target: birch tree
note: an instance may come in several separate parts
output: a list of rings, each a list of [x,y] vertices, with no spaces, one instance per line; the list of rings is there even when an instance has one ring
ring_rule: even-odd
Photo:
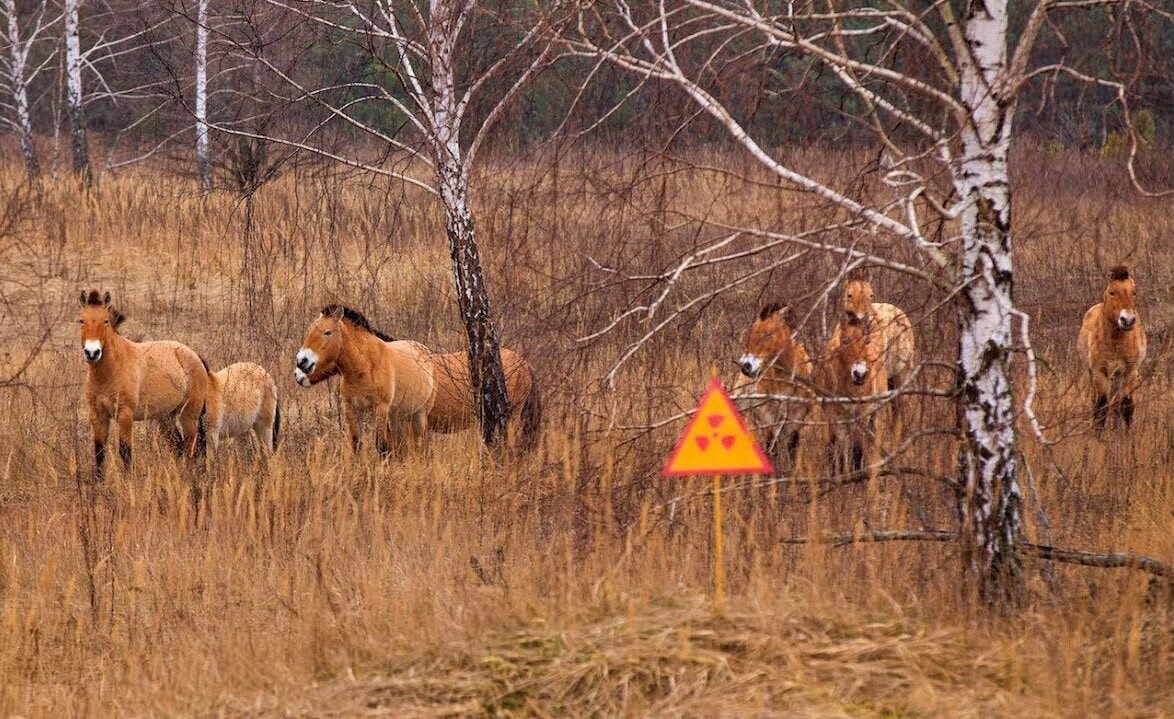
[[[64,0],[63,14],[64,18],[65,71],[65,104],[73,173],[89,185],[93,178],[90,161],[86,127],[82,78],[83,62],[80,32],[80,10],[84,0]]]
[[[289,104],[303,107],[318,119],[283,135],[268,131],[264,139],[318,155],[378,175],[397,179],[437,197],[443,212],[458,307],[466,335],[472,387],[484,439],[491,446],[503,438],[510,412],[491,297],[482,267],[470,186],[472,169],[481,150],[509,106],[550,59],[551,46],[547,40],[565,8],[559,3],[541,10],[520,8],[531,21],[514,22],[507,11],[499,15],[478,0],[395,0],[373,3],[350,1],[326,3],[313,0],[268,0],[270,6],[292,21],[310,23],[329,43],[360,49],[374,70],[364,77],[345,77],[325,88],[274,61],[273,55],[282,52],[279,42],[235,45],[242,62],[253,62],[285,83]],[[357,135],[358,140],[342,148],[328,140],[328,132],[339,130]],[[358,153],[372,142],[385,150],[386,162],[373,162]],[[248,137],[254,133],[231,124],[212,124],[218,132]],[[257,35],[270,37],[265,28],[257,28]]]
[[[742,151],[786,186],[817,196],[838,211],[834,226],[843,244],[751,227],[727,228],[775,243],[822,249],[847,258],[885,266],[944,289],[955,301],[958,334],[956,395],[961,442],[957,480],[960,487],[964,570],[979,594],[993,605],[1014,605],[1022,590],[1023,498],[1015,422],[1020,413],[1010,375],[1017,337],[1027,343],[1026,317],[1013,302],[1012,203],[1008,170],[1017,100],[1032,79],[1066,72],[1093,85],[1114,87],[1122,105],[1128,104],[1124,85],[1063,63],[1033,64],[1033,46],[1056,15],[1110,4],[1126,12],[1151,12],[1169,20],[1169,15],[1143,3],[1034,0],[1012,21],[1007,0],[965,0],[958,2],[899,0],[753,2],[749,0],[599,0],[581,8],[574,31],[565,38],[570,53],[626,70],[635,83],[662,83],[678,90]],[[811,171],[803,172],[788,164],[786,149],[773,150],[757,138],[754,127],[721,97],[728,69],[748,67],[778,76],[788,69],[834,79],[845,100],[838,109],[869,129],[880,152],[886,196],[881,200],[840,191]],[[926,227],[930,221],[949,225],[957,233],[943,241],[927,239]],[[863,252],[854,248],[862,236],[889,238],[878,252]],[[660,305],[685,266],[677,268],[657,306],[643,307],[649,317],[668,310]],[[913,264],[899,260],[911,252],[921,258]]]
[[[199,182],[202,190],[207,191],[212,188],[212,166],[209,151],[208,125],[207,121],[208,77],[207,49],[208,41],[208,0],[197,0],[195,64],[194,109],[195,121],[195,144]]]
[[[8,125],[17,133],[26,170],[31,178],[40,174],[40,163],[34,140],[30,87],[40,73],[51,61],[53,54],[47,53],[39,60],[31,55],[34,47],[42,43],[58,18],[49,16],[47,0],[42,0],[33,11],[22,18],[15,0],[0,0],[0,14],[3,24],[3,38],[6,51],[0,58],[0,84],[5,90],[0,106],[6,111],[0,121]]]

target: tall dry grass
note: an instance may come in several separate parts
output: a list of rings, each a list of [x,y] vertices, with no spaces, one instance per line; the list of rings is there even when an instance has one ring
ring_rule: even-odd
[[[710,607],[710,505],[702,483],[661,480],[656,471],[681,424],[641,430],[689,407],[715,360],[725,372],[761,295],[785,295],[812,310],[800,332],[812,346],[824,336],[830,312],[816,292],[838,265],[818,255],[726,294],[667,330],[619,374],[616,392],[598,383],[622,348],[645,330],[637,322],[592,344],[576,342],[642,296],[616,275],[657,271],[693,244],[716,236],[685,220],[695,215],[792,231],[826,222],[826,209],[762,181],[731,158],[702,158],[721,172],[601,155],[537,164],[502,164],[482,180],[480,232],[505,341],[532,357],[543,378],[548,408],[544,441],[534,456],[500,465],[482,454],[473,435],[436,438],[424,453],[381,464],[371,455],[351,456],[334,389],[301,390],[290,379],[292,357],[307,322],[329,300],[358,306],[390,332],[444,347],[460,346],[440,218],[427,197],[326,172],[284,178],[259,192],[251,208],[227,194],[200,199],[185,182],[147,171],[107,180],[90,193],[51,183],[17,200],[0,259],[2,388],[0,392],[0,713],[7,715],[388,715],[1161,716],[1174,712],[1174,619],[1169,596],[1141,572],[1060,566],[1054,591],[1034,559],[1027,564],[1030,599],[1022,616],[994,618],[963,600],[953,544],[783,545],[781,539],[887,528],[954,527],[951,492],[914,474],[836,490],[814,480],[827,472],[818,429],[807,431],[795,484],[737,481],[729,487],[726,524],[728,606],[719,616]],[[1058,546],[1136,551],[1174,562],[1174,425],[1171,421],[1172,222],[1167,206],[1129,194],[1111,168],[1079,158],[1026,158],[1050,169],[1017,177],[1018,299],[1032,315],[1042,368],[1039,409],[1056,446],[1024,446]],[[217,455],[204,472],[179,466],[142,427],[134,469],[93,490],[77,482],[91,466],[74,317],[78,288],[110,288],[128,316],[126,335],[184,340],[215,365],[258,360],[277,377],[285,414],[282,447],[268,463],[244,447]],[[1100,292],[1100,268],[1121,260],[1136,266],[1152,354],[1134,432],[1092,436],[1073,346],[1080,315]],[[925,356],[950,360],[950,314],[900,277],[880,276],[877,292],[910,309]],[[930,475],[951,473],[954,449],[947,439],[929,435],[898,460]],[[793,159],[855,183],[856,157],[810,151]],[[909,427],[949,424],[948,403],[917,399]],[[701,291],[720,271],[684,279],[681,292]],[[12,194],[17,169],[8,167],[0,184]],[[205,499],[197,516],[190,497],[197,486]]]

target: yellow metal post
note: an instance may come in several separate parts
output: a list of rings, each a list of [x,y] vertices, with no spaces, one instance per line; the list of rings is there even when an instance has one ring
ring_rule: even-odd
[[[716,473],[713,477],[712,491],[713,495],[713,509],[714,573],[715,595],[714,599],[715,609],[721,611],[724,600],[724,569],[722,519],[721,494],[721,475]]]

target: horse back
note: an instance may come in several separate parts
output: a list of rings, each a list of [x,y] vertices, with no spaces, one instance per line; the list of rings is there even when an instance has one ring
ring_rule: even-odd
[[[208,402],[210,426],[217,427],[221,438],[238,436],[249,432],[260,415],[267,410],[271,414],[275,409],[277,393],[275,381],[263,367],[249,362],[239,362],[211,374],[211,385]]]
[[[209,385],[209,374],[203,361],[193,350],[179,342],[171,341],[151,341],[133,345],[135,359],[133,363],[137,382],[137,419],[144,419],[172,413],[189,402],[204,404]]]
[[[434,371],[429,361],[430,352],[425,345],[409,340],[399,340],[385,344],[394,375],[394,395],[392,399],[392,411],[404,414],[412,414],[422,410],[426,411],[433,400],[435,389]]]

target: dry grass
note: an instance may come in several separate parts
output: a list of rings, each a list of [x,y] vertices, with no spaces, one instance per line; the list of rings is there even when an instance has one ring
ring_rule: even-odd
[[[480,199],[482,235],[505,337],[543,367],[549,408],[544,444],[535,456],[500,467],[481,454],[472,435],[437,439],[424,454],[385,464],[350,455],[332,389],[301,390],[289,379],[292,354],[317,305],[336,300],[359,306],[391,332],[442,346],[460,346],[438,217],[426,198],[325,175],[283,179],[257,196],[249,233],[245,206],[227,195],[200,200],[181,182],[150,173],[107,181],[91,195],[51,184],[29,199],[0,248],[3,379],[28,359],[25,373],[0,390],[0,715],[361,715],[1168,716],[1174,713],[1174,618],[1170,597],[1135,571],[1062,567],[1053,593],[1029,559],[1029,608],[1007,622],[988,616],[961,599],[957,553],[950,543],[783,547],[781,537],[855,531],[865,515],[879,528],[917,528],[917,510],[938,527],[952,528],[949,492],[913,477],[825,493],[818,485],[732,486],[726,523],[728,607],[720,616],[710,607],[709,503],[700,484],[659,480],[655,471],[679,424],[653,432],[603,430],[609,425],[645,425],[688,407],[713,360],[732,357],[761,289],[806,301],[836,266],[819,256],[731,293],[684,319],[621,373],[618,393],[604,392],[595,381],[642,327],[634,324],[592,346],[574,343],[636,298],[633,285],[603,278],[585,255],[637,273],[660,267],[707,235],[675,226],[685,214],[775,227],[814,226],[827,216],[806,199],[719,173],[671,172],[606,159],[551,168],[501,167]],[[1060,546],[1137,551],[1174,562],[1174,425],[1171,421],[1174,260],[1169,207],[1125,194],[1105,167],[1071,161],[1067,171],[1018,179],[1019,300],[1033,314],[1044,371],[1039,407],[1059,445],[1026,450]],[[129,476],[118,471],[91,497],[74,480],[89,469],[89,436],[77,401],[84,373],[72,321],[79,287],[111,288],[129,314],[128,335],[185,340],[218,367],[237,360],[261,361],[277,376],[284,403],[284,444],[272,462],[258,463],[248,449],[227,453],[203,474],[179,467],[159,447],[143,447]],[[1099,292],[1098,268],[1121,258],[1136,266],[1153,356],[1133,435],[1091,436],[1072,346],[1080,314]],[[898,277],[882,277],[879,290],[915,314],[927,356],[950,358],[949,314]],[[949,473],[954,451],[948,441],[929,436],[898,461],[931,473]],[[816,478],[825,472],[817,433],[809,432],[798,474]],[[950,407],[927,399],[917,404],[911,425],[945,423]],[[812,155],[794,159],[848,174],[852,158]],[[827,314],[819,303],[802,332],[813,343]],[[198,519],[189,498],[194,481],[208,490]],[[713,279],[698,273],[686,292]]]

